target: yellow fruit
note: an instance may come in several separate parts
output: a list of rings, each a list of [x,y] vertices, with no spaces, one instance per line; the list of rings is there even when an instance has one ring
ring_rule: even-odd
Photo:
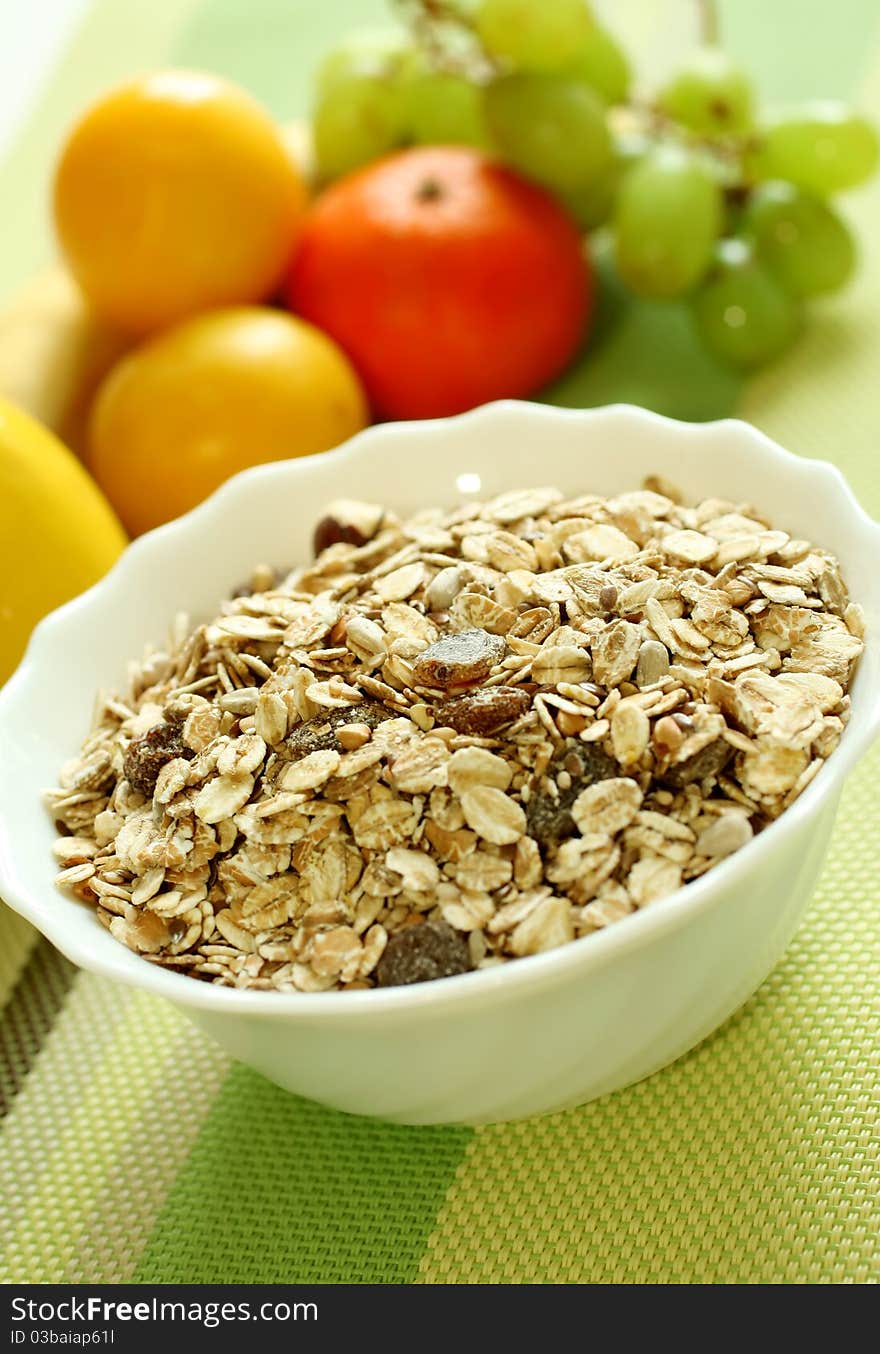
[[[109,92],[82,116],[65,143],[55,177],[54,206],[58,236],[70,267],[97,311],[108,321],[134,333],[145,333],[214,306],[262,301],[274,291],[289,258],[307,196],[303,180],[276,127],[262,107],[237,86],[207,73],[173,70],[143,76]]]
[[[88,306],[81,291],[64,267],[57,266],[45,269],[21,287],[0,312],[0,395],[38,419],[78,455],[85,447],[85,425],[94,390],[112,366],[132,344],[132,340],[103,323]]]
[[[111,566],[126,544],[126,538],[112,510],[76,458],[44,427],[5,400],[0,399],[0,682],[5,681],[19,662],[32,628],[43,615],[94,583]]]
[[[335,446],[366,425],[368,408],[359,380],[345,355],[325,334],[298,318],[260,306],[221,310],[184,322],[125,357],[102,383],[93,409],[87,463],[132,535],[147,530],[195,506],[231,475],[258,463],[312,454]]]

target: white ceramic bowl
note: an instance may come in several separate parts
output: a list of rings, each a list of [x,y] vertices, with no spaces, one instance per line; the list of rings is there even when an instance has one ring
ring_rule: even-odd
[[[644,1077],[684,1053],[728,1017],[764,979],[790,939],[811,894],[825,851],[843,781],[880,727],[880,526],[868,520],[835,467],[790,455],[744,423],[680,424],[628,406],[581,412],[504,401],[451,420],[375,427],[331,454],[258,468],[236,477],[196,511],[138,540],[100,584],[40,623],[20,668],[0,694],[0,894],[80,966],[169,998],[234,1055],[286,1088],[345,1110],[409,1123],[480,1122],[538,1114],[584,1102]],[[634,487],[651,472],[663,473],[693,497],[716,496],[754,503],[780,526],[831,548],[841,559],[852,595],[865,606],[870,636],[853,691],[853,717],[837,752],[794,806],[739,854],[663,901],[587,939],[485,972],[400,989],[307,995],[244,992],[208,985],[151,965],[113,940],[88,908],[61,896],[53,886],[52,825],[39,800],[86,730],[95,689],[123,685],[127,660],[164,635],[176,611],[207,614],[258,561],[292,563],[307,556],[311,529],[323,504],[339,495],[379,499],[402,511],[538,483],[610,494]]]

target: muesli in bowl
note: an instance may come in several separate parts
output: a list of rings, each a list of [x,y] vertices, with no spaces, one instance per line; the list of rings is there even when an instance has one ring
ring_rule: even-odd
[[[655,903],[735,853],[790,806],[832,755],[849,716],[849,685],[862,648],[863,620],[829,551],[777,528],[749,506],[712,497],[687,507],[675,488],[655,477],[629,493],[567,496],[553,488],[523,489],[448,510],[429,508],[404,522],[381,506],[338,499],[316,526],[314,563],[280,574],[265,565],[209,619],[196,624],[181,616],[168,645],[132,665],[128,692],[99,697],[93,729],[47,799],[58,828],[59,884],[91,904],[115,938],[154,963],[224,987],[311,992],[395,986],[489,968],[588,936]]]

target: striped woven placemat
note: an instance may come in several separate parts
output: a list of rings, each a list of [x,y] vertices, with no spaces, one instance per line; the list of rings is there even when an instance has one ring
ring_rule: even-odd
[[[880,757],[864,761],[847,789],[820,888],[790,952],[751,1002],[700,1048],[650,1080],[592,1105],[537,1121],[476,1129],[395,1127],[336,1114],[287,1095],[226,1057],[165,1003],[77,971],[0,903],[0,1280],[7,1282],[717,1282],[876,1282],[880,1273],[880,1147],[878,1143],[880,928]],[[13,181],[35,208],[15,221],[21,271],[42,260],[36,197],[58,127],[87,94],[123,71],[172,59],[223,68],[266,96],[281,115],[298,111],[296,83],[319,47],[379,3],[270,0],[166,0],[146,8],[131,0],[97,0],[53,78],[51,90],[0,175],[2,195]],[[880,516],[880,419],[875,392],[880,330],[880,188],[853,197],[850,210],[865,248],[864,266],[853,292],[814,310],[804,339],[788,359],[746,386],[718,385],[700,397],[733,408],[796,450],[837,461],[870,511]],[[880,117],[880,49],[870,42],[873,0],[842,0],[835,6],[778,0],[772,20],[788,19],[787,79],[803,54],[804,79],[833,93],[847,91]],[[771,22],[761,0],[727,5],[734,43],[746,51]],[[632,377],[626,352],[601,358],[609,388]]]

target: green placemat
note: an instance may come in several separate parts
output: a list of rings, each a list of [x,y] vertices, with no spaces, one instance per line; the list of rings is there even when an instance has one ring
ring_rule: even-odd
[[[0,1282],[89,1282],[876,1282],[880,1274],[880,1164],[877,988],[880,981],[880,757],[864,762],[847,789],[819,892],[785,960],[746,1007],[692,1054],[636,1087],[581,1109],[537,1121],[472,1130],[398,1128],[339,1115],[287,1095],[227,1059],[166,1004],[76,971],[0,904]],[[701,416],[734,409],[803,454],[828,456],[842,467],[868,510],[880,516],[880,425],[875,392],[880,330],[880,189],[874,186],[849,204],[867,256],[853,292],[815,309],[805,339],[785,362],[743,387],[694,357],[676,311],[633,313],[555,394],[562,402],[599,402],[619,395]],[[0,173],[0,195],[21,201],[0,266],[3,288],[44,258],[49,243],[40,229],[46,172],[59,127],[86,96],[123,72],[172,60],[214,66],[244,80],[283,116],[301,110],[304,72],[338,29],[382,13],[378,0],[153,0],[98,0],[60,63],[46,98]],[[730,0],[726,10],[732,46],[756,65],[767,91],[792,96],[814,90],[850,94],[880,118],[880,61],[874,0],[775,0]],[[629,0],[620,17],[652,40],[658,5]]]

